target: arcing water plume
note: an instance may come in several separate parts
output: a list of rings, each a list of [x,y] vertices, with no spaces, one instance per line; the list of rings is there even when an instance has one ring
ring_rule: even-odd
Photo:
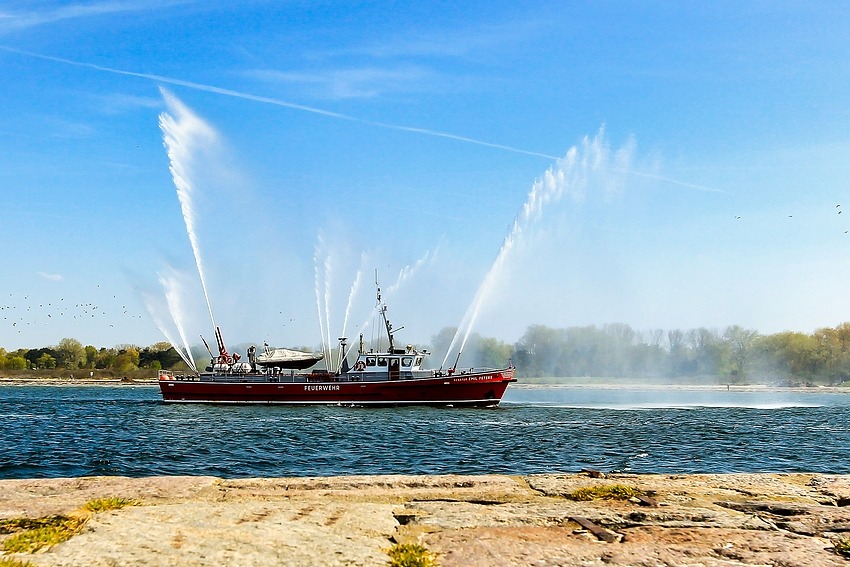
[[[160,283],[165,289],[165,297],[166,305],[161,304],[162,297],[149,292],[142,292],[142,299],[146,309],[157,327],[162,333],[181,358],[193,371],[197,371],[195,362],[192,356],[182,325],[182,311],[180,305],[177,280],[173,274],[169,276],[158,274]],[[182,340],[182,346],[178,344],[168,326],[164,324],[162,313],[169,313],[174,324]]]
[[[567,193],[577,200],[581,200],[590,186],[599,187],[608,194],[622,187],[625,175],[629,172],[635,145],[631,142],[613,153],[604,139],[604,128],[600,130],[592,140],[585,136],[580,148],[574,146],[539,179],[535,181],[525,203],[518,214],[490,269],[482,281],[452,340],[443,360],[441,367],[445,364],[459,342],[458,360],[471,333],[482,306],[492,291],[517,245],[534,221],[540,219],[546,206],[558,201]]]
[[[366,259],[365,253],[361,255],[361,262],[356,273],[354,280],[350,289],[349,295],[343,321],[342,331],[340,336],[346,336],[347,325],[349,318],[353,300],[359,290],[361,284],[364,264]]]
[[[193,113],[180,101],[165,89],[159,88],[170,113],[160,113],[159,122],[170,163],[169,167],[177,192],[183,216],[202,287],[211,322],[214,329],[216,325],[211,306],[204,273],[195,226],[195,217],[192,199],[193,187],[190,181],[192,163],[198,151],[206,148],[216,140],[217,136],[213,129]]]
[[[165,326],[160,318],[146,301],[145,305],[148,313],[153,320],[155,325],[163,334],[168,342],[174,349],[188,367],[196,371],[193,361],[188,358],[186,353],[190,351],[184,351],[182,347],[178,346],[172,335]]]
[[[324,300],[325,322],[325,327],[327,335],[328,355],[330,355],[331,348],[334,343],[331,340],[330,308],[332,269],[332,263],[330,254],[328,254],[325,259],[324,266]],[[328,362],[330,365],[330,358],[328,358]]]
[[[414,275],[417,272],[427,263],[429,259],[433,259],[436,255],[436,251],[433,257],[430,251],[426,251],[424,255],[411,265],[406,266],[400,270],[399,275],[395,283],[385,290],[387,294],[391,294],[398,290],[404,282]]]
[[[328,351],[329,345],[326,341],[323,319],[322,299],[321,290],[323,286],[320,278],[319,261],[323,239],[321,231],[318,236],[318,241],[314,249],[314,270],[315,288],[317,312],[320,329],[320,336],[322,343],[322,353],[326,356],[325,360],[329,362]]]
[[[165,291],[165,297],[168,307],[169,312],[176,327],[179,335],[183,343],[187,356],[191,362],[189,366],[194,370],[196,366],[192,357],[191,352],[184,328],[183,323],[184,316],[181,295],[179,291],[179,285],[176,278],[159,274],[159,280]]]
[[[430,260],[436,258],[436,252],[426,251],[424,255],[411,265],[408,265],[401,269],[396,282],[385,290],[384,294],[390,294],[397,291],[401,286]],[[368,316],[358,328],[356,334],[363,333],[368,327],[373,331],[369,342],[374,345],[380,341],[378,337],[386,332],[382,324],[374,324],[376,320],[380,318],[383,311],[382,301],[376,301],[375,305]],[[363,272],[363,267],[367,259],[365,253],[361,257],[361,266],[358,270],[349,298],[342,337],[347,326],[348,316],[354,295],[359,287]],[[377,271],[375,271],[375,285],[380,289]],[[355,347],[353,341],[349,346],[348,351]]]

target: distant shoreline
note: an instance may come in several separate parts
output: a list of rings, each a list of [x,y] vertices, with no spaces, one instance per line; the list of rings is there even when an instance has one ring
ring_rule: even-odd
[[[117,378],[107,379],[45,378],[2,377],[0,380],[0,386],[105,386],[157,385],[157,379],[123,379]]]
[[[787,386],[760,384],[687,384],[653,383],[636,383],[632,382],[622,383],[604,383],[600,382],[580,383],[569,382],[527,383],[520,382],[510,385],[511,388],[524,389],[570,388],[577,389],[620,389],[643,390],[656,390],[661,389],[683,391],[725,391],[748,392],[796,392],[819,393],[850,393],[850,388],[843,386]]]

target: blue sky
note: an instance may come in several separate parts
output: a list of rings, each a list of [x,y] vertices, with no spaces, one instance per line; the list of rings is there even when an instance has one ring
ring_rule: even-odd
[[[68,336],[93,345],[150,344],[183,330],[191,343],[213,334],[160,120],[169,117],[184,143],[176,165],[187,172],[196,242],[214,317],[230,342],[266,340],[279,346],[316,345],[343,332],[353,337],[374,303],[374,271],[378,273],[400,341],[425,343],[442,327],[458,325],[475,304],[475,333],[516,341],[531,323],[560,327],[621,322],[640,330],[740,325],[766,333],[788,330],[808,332],[850,320],[850,111],[850,5],[840,2],[489,2],[178,2],[160,1],[62,3],[49,1],[0,3],[0,236],[4,250],[0,284],[0,345],[8,349],[51,345]]]

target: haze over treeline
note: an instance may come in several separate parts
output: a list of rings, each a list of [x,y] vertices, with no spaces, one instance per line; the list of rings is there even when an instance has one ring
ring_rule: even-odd
[[[843,323],[834,328],[821,328],[810,334],[790,331],[766,335],[738,326],[731,326],[721,330],[702,328],[686,330],[656,330],[640,332],[625,324],[615,323],[602,326],[555,328],[539,325],[529,326],[523,336],[513,345],[482,337],[475,337],[471,345],[476,365],[496,366],[510,358],[522,377],[588,377],[637,378],[651,380],[694,378],[710,378],[733,383],[753,382],[818,383],[837,384],[850,380],[850,323]],[[445,329],[433,338],[436,345],[452,334],[452,329]]]
[[[460,359],[459,367],[502,367],[511,362],[516,366],[519,378],[570,377],[633,378],[655,381],[675,379],[700,379],[736,383],[755,382],[840,384],[850,380],[850,321],[833,328],[821,328],[810,334],[790,331],[766,335],[736,325],[720,330],[708,328],[638,331],[623,323],[592,326],[556,328],[532,324],[517,342],[512,344],[473,333]],[[75,339],[65,338],[58,345],[8,352],[0,347],[0,370],[54,369],[77,370],[84,369],[126,372],[141,369],[186,369],[179,356],[167,341],[144,347],[124,344],[109,348],[83,345]],[[434,354],[429,365],[438,366],[455,333],[456,328],[446,327],[433,337],[426,347]],[[202,367],[210,358],[197,346],[196,357]],[[447,367],[454,363],[457,353],[449,353]],[[244,350],[248,345],[238,345],[234,351]]]

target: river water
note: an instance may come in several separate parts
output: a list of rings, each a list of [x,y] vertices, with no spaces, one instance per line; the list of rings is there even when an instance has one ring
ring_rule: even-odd
[[[850,474],[850,392],[669,387],[530,386],[512,384],[499,408],[481,409],[442,408],[374,408],[311,406],[233,406],[162,404],[157,386],[0,386],[0,478],[37,478],[100,475],[211,475],[223,477],[262,477],[370,474],[515,474],[577,472],[583,468],[641,473],[814,472]]]

